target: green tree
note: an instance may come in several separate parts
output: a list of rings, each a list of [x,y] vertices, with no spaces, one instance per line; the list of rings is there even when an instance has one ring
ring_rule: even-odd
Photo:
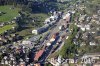
[[[77,47],[76,47],[74,43],[73,45],[73,40],[75,36],[76,35],[78,30],[77,26],[73,25],[72,29],[73,27],[73,30],[71,34],[67,40],[66,40],[64,45],[61,49],[59,53],[63,58],[70,57],[68,58],[73,58],[75,53],[77,52]]]
[[[54,66],[52,64],[48,63],[47,63],[43,66]]]

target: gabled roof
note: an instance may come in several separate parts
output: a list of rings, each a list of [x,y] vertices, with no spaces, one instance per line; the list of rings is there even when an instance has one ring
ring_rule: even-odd
[[[34,60],[38,60],[40,58],[44,51],[44,49],[40,50],[35,54],[35,56]]]

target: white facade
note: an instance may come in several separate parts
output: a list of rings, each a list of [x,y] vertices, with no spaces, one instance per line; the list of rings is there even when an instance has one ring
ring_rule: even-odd
[[[69,63],[74,63],[74,59],[69,59]]]
[[[91,29],[90,25],[86,24],[88,25],[78,24],[77,27],[81,28],[82,31],[89,30],[91,30],[90,27]]]
[[[67,13],[64,17],[63,15],[63,19],[70,18],[70,13]]]
[[[55,20],[55,17],[53,16],[50,17],[51,20]]]
[[[32,30],[32,34],[36,34],[37,36],[38,32],[37,30],[36,30]]]
[[[85,31],[85,27],[81,27],[81,30],[84,31]]]
[[[22,44],[31,44],[31,41],[22,41]]]
[[[90,42],[88,43],[92,46],[96,45],[96,43],[94,42]]]
[[[86,30],[90,30],[90,25],[85,25]]]
[[[50,18],[47,18],[44,23],[45,24],[50,23]]]
[[[52,44],[49,42],[48,41],[47,46],[50,46]]]

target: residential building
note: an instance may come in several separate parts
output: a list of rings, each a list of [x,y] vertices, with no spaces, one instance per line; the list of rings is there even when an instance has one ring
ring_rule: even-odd
[[[35,66],[41,66],[40,63],[36,63],[36,64],[33,65]]]
[[[82,31],[91,30],[91,28],[90,24],[84,25],[86,24],[77,24],[77,28],[78,26]]]

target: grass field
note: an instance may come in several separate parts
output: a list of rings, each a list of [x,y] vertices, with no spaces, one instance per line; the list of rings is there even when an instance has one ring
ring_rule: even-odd
[[[37,18],[41,21],[46,21],[44,20],[50,16],[51,15],[49,15],[45,13],[35,13],[31,14],[31,17],[36,18]]]
[[[15,24],[11,25],[7,25],[1,28],[0,29],[0,34],[7,30],[12,29],[13,26],[15,26]]]
[[[9,9],[13,6],[7,5],[3,6],[0,6],[0,12],[4,12],[6,14],[2,14],[0,17],[0,22],[5,22],[9,21],[15,17],[18,16],[18,12],[20,9],[19,8]]]

